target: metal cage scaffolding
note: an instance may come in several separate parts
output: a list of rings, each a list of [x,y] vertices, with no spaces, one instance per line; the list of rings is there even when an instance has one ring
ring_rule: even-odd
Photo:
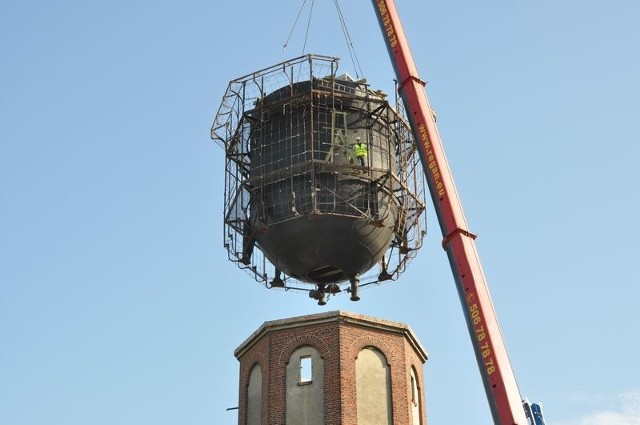
[[[365,80],[355,80],[346,74],[338,75],[339,59],[320,55],[305,55],[244,76],[230,82],[211,128],[211,138],[225,150],[224,223],[224,243],[229,259],[265,286],[308,291],[311,297],[325,299],[318,291],[331,295],[342,291],[341,285],[350,279],[350,293],[360,287],[397,279],[420,248],[426,231],[426,187],[413,136],[403,109],[396,98],[392,107],[383,92],[371,89]],[[307,271],[298,271],[295,258],[287,263],[287,256],[278,251],[291,237],[304,240],[303,233],[317,225],[323,235],[339,228],[345,220],[361,229],[359,235],[377,234],[374,245],[367,248],[372,254],[358,268],[319,266]],[[361,139],[367,144],[367,157],[359,157],[352,146]],[[332,251],[336,241],[328,241],[325,251]],[[292,245],[289,251],[299,251],[301,246]],[[327,218],[333,220],[327,225],[320,224]]]

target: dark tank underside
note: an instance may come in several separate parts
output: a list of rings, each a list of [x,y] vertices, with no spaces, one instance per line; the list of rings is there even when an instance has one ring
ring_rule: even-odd
[[[283,272],[301,281],[316,283],[331,283],[345,281],[370,269],[380,260],[390,243],[393,233],[390,226],[379,227],[372,224],[368,219],[331,215],[303,216],[279,224],[271,225],[265,234],[256,238],[257,243],[270,261]]]

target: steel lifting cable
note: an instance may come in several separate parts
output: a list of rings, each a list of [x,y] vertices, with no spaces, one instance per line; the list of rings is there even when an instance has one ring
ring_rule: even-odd
[[[343,33],[347,47],[351,60],[356,72],[356,77],[359,78],[363,73],[358,59],[347,27],[346,22],[342,13],[338,0],[334,0],[335,5],[336,9]]]
[[[287,50],[286,49],[291,38],[293,32],[302,12],[307,0],[304,0],[296,18],[294,22],[290,32],[283,46],[283,50]]]
[[[294,30],[308,0],[303,0],[302,4],[298,13],[288,36],[283,46],[283,50],[286,50]],[[302,55],[306,47],[311,20],[315,0],[311,0],[310,10],[305,33],[304,46],[303,44]]]
[[[356,77],[359,78],[363,75],[362,69],[358,60],[354,45],[348,30],[347,24],[339,4],[339,0],[334,0],[334,4],[336,9],[341,28],[347,47],[348,52],[356,73]],[[283,46],[283,50],[286,50],[293,33],[308,0],[303,0],[301,6],[292,26],[289,34]],[[304,55],[306,48],[315,0],[311,0],[309,15],[306,28],[302,53]]]
[[[307,20],[307,25],[305,33],[304,43],[303,46],[302,53],[303,55],[306,49],[306,45],[308,37],[311,20],[313,11],[313,7],[315,3],[315,0],[312,0],[311,3],[308,21]]]

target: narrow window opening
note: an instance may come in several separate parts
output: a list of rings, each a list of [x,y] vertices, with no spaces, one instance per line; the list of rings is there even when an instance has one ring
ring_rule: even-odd
[[[308,383],[312,382],[312,360],[310,356],[300,357],[300,383]]]
[[[410,373],[410,379],[412,404],[411,409],[412,414],[412,418],[411,425],[421,425],[422,423],[420,410],[421,410],[420,404],[421,402],[420,390],[418,387],[418,382],[413,368]]]
[[[412,373],[411,376],[411,400],[414,405],[415,405],[417,404],[416,389],[417,391],[415,379]]]

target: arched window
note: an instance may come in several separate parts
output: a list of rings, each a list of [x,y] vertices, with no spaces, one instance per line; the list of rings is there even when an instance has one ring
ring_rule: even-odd
[[[421,409],[421,398],[420,389],[418,385],[417,377],[415,371],[412,366],[410,373],[411,399],[411,409],[412,425],[421,425],[420,415]]]
[[[262,395],[262,373],[260,365],[256,364],[252,369],[249,376],[247,392],[247,425],[261,425]]]
[[[391,389],[390,370],[385,357],[381,352],[372,347],[368,347],[359,352],[356,362],[357,419],[358,425],[381,425],[386,424],[391,425],[393,419]]]
[[[295,350],[292,354],[286,367],[286,425],[324,425],[324,368],[323,361],[318,350],[310,346],[304,346]]]

